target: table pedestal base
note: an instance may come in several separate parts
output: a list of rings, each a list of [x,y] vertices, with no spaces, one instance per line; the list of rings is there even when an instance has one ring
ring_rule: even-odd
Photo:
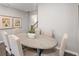
[[[37,49],[37,52],[38,56],[41,56],[41,54],[43,51],[43,49]]]

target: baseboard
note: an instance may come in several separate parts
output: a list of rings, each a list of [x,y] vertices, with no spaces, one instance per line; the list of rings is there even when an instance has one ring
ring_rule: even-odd
[[[75,52],[69,50],[65,50],[65,52],[67,52],[77,56],[79,56],[79,54]],[[55,47],[58,49],[59,49],[59,47]]]
[[[64,51],[72,54],[78,56],[78,53],[68,50],[66,50]]]

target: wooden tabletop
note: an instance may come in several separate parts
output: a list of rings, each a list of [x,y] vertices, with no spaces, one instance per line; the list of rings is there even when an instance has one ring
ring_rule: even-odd
[[[16,35],[20,38],[21,45],[22,44],[29,47],[33,48],[44,49],[49,49],[54,47],[58,44],[57,43],[56,39],[54,39],[51,37],[46,36],[44,35],[40,35],[38,36],[34,39],[32,39],[28,38],[27,34],[25,33],[21,33]]]

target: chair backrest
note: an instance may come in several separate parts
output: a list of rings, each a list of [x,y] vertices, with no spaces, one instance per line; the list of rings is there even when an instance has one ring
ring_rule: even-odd
[[[66,34],[65,32],[64,35],[62,39],[59,51],[59,55],[62,56],[64,55],[64,52],[66,47],[68,36],[67,32]]]
[[[41,34],[41,30],[39,28],[35,28],[35,31],[36,35],[40,35]]]
[[[17,34],[21,33],[21,29],[19,28],[14,28],[13,30],[14,34]]]
[[[9,40],[11,49],[12,54],[16,56],[23,56],[22,46],[21,45],[18,37],[14,35],[10,35],[8,36]]]
[[[48,36],[54,38],[54,33],[51,31],[41,31],[41,35],[42,33],[43,35]]]
[[[10,54],[11,54],[9,42],[8,37],[8,33],[5,31],[1,31],[2,40],[3,40],[6,47],[7,52]]]

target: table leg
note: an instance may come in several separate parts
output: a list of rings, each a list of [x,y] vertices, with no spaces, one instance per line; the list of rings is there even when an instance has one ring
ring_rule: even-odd
[[[41,54],[43,51],[43,49],[37,49],[37,52],[38,56],[41,56]]]

